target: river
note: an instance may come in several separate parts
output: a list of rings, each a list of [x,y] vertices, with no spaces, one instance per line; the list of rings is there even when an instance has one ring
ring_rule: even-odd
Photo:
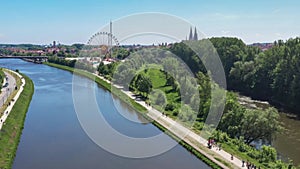
[[[285,130],[283,133],[278,136],[272,144],[277,150],[282,159],[286,160],[286,161],[291,158],[296,165],[300,165],[300,121],[292,116],[289,115],[285,113],[280,113],[280,120],[282,123]]]
[[[278,153],[279,157],[285,161],[288,161],[289,159],[293,160],[294,164],[299,165],[300,165],[300,155],[299,157],[300,151],[300,120],[295,117],[297,116],[292,115],[288,112],[284,111],[286,112],[279,111],[280,113],[280,123],[281,121],[283,128],[284,126],[284,131],[275,138],[271,143],[273,147],[275,147]],[[255,100],[252,100],[251,98],[243,96],[239,96],[239,99],[240,103],[241,103],[247,107],[252,108],[260,108],[264,109],[270,107],[270,105],[266,102],[259,101]]]
[[[24,128],[12,169],[92,169],[96,168],[111,169],[132,169],[136,168],[151,169],[155,168],[172,169],[180,169],[184,168],[189,169],[203,169],[210,168],[203,162],[179,145],[167,152],[155,157],[139,159],[124,158],[110,153],[97,146],[85,133],[81,127],[76,115],[73,104],[72,95],[72,73],[40,64],[35,64],[16,59],[0,59],[0,66],[12,69],[18,69],[33,80],[35,87],[35,91],[26,118]],[[96,87],[97,101],[103,114],[115,129],[129,136],[142,137],[150,137],[162,132],[150,123],[145,123],[145,119],[141,117],[133,110],[116,98],[99,86]],[[131,122],[121,115],[129,116],[140,123]],[[123,110],[122,115],[119,114],[117,110]],[[170,138],[168,139],[170,143],[175,141]],[[133,149],[132,151],[138,151]]]

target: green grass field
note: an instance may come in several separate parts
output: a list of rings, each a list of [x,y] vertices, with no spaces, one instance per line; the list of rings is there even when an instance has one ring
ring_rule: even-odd
[[[159,67],[152,66],[151,68],[147,69],[147,71],[140,72],[142,73],[149,78],[152,84],[152,88],[154,92],[150,93],[149,98],[151,100],[152,104],[153,107],[162,112],[164,112],[170,116],[173,116],[172,111],[165,111],[163,106],[157,105],[156,105],[153,100],[156,100],[157,94],[159,91],[163,92],[166,98],[167,102],[167,104],[173,104],[175,107],[175,109],[180,109],[181,104],[179,100],[180,100],[180,96],[178,93],[178,92],[172,90],[172,86],[168,85],[167,84],[166,75],[161,71]]]

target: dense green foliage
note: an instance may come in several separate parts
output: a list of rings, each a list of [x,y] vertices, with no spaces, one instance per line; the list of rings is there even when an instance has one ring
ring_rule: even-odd
[[[293,169],[295,168],[292,163],[292,161],[287,162],[287,163],[277,159],[277,154],[276,149],[270,146],[263,145],[260,149],[257,149],[244,143],[244,142],[243,138],[237,139],[238,138],[233,139],[229,137],[226,133],[218,131],[215,131],[213,135],[215,139],[217,142],[222,143],[222,148],[226,151],[232,154],[235,154],[245,161],[247,161],[261,168],[265,168],[270,169],[268,168],[277,169]]]
[[[124,59],[130,55],[130,51],[126,50],[125,48],[119,47],[118,48],[114,48],[113,51],[112,57],[115,58],[120,59],[120,60]]]
[[[211,91],[215,92],[220,95],[222,90],[215,83],[211,82],[208,76],[201,72],[196,73],[196,78],[198,82],[198,86],[193,78],[186,76],[179,61],[174,58],[167,57],[168,52],[164,51],[159,51],[155,49],[149,49],[136,52],[137,57],[135,57],[126,62],[118,64],[117,63],[109,65],[100,64],[98,69],[101,75],[112,77],[113,72],[114,74],[113,82],[122,85],[130,84],[130,89],[134,92],[143,96],[147,100],[150,93],[150,101],[153,106],[161,111],[165,112],[169,115],[175,117],[180,114],[179,118],[184,122],[192,123],[191,119],[197,119],[193,127],[201,131],[204,122],[211,108]],[[262,140],[270,142],[281,129],[278,119],[278,113],[275,109],[271,108],[267,110],[248,110],[238,104],[237,96],[232,93],[228,93],[226,100],[224,114],[218,129],[228,133],[232,138],[236,138],[243,137],[247,144],[257,141]],[[145,60],[155,59],[159,58],[159,64],[145,65]],[[240,46],[245,47],[239,40],[233,42],[239,42]],[[186,48],[187,46],[182,43],[181,47]],[[213,106],[218,107],[218,103],[214,103]],[[182,103],[188,105],[188,107],[182,106]],[[176,50],[181,50],[177,45]],[[194,94],[199,92],[199,96]],[[131,76],[132,79],[126,79]],[[135,74],[136,71],[140,73]]]
[[[242,41],[236,38],[212,38],[209,39],[216,49],[223,64],[226,76],[228,88],[232,90],[238,91],[257,99],[268,100],[276,105],[278,105],[298,111],[300,110],[299,106],[300,102],[300,72],[299,68],[300,64],[300,38],[291,39],[285,42],[281,41],[275,42],[273,47],[269,50],[263,51],[257,47],[249,46],[245,45]],[[193,51],[184,43],[177,43],[172,46],[171,51],[187,63],[191,69],[195,74],[199,71],[206,73],[205,67]],[[196,43],[201,46],[201,41],[193,43]]]
[[[71,60],[67,60],[53,56],[55,57],[50,57],[48,58],[48,62],[68,66],[73,68],[76,67],[76,68],[86,70],[93,73],[95,70],[95,68],[94,68],[86,62],[84,61]]]
[[[152,86],[152,81],[151,83],[150,78],[142,74],[138,74],[135,79],[134,79],[132,83],[133,83],[134,88],[136,88],[138,92],[139,91],[141,95],[143,95],[147,98],[149,93],[151,92]]]
[[[256,98],[269,100],[274,103],[285,107],[290,108],[296,111],[300,110],[299,106],[300,102],[300,68],[299,70],[300,62],[300,38],[291,39],[286,42],[281,41],[275,42],[272,48],[264,52],[254,52],[254,57],[250,59],[246,60],[240,60],[234,63],[230,73],[229,78],[236,85],[232,85],[231,88],[242,92],[252,96]]]
[[[113,73],[114,73],[116,68],[119,63],[117,62],[115,62],[110,64],[106,64],[106,65],[102,62],[100,62],[100,63],[97,70],[98,70],[99,74],[110,80],[112,79]]]
[[[24,87],[24,89],[19,98],[16,102],[13,108],[0,133],[0,150],[1,148],[0,155],[0,168],[6,169],[10,169],[12,166],[15,155],[22,131],[27,111],[34,91],[34,87],[33,83],[27,76],[23,75],[25,79],[26,83]]]
[[[130,89],[138,94],[144,95],[146,99],[150,99],[151,105],[170,116],[175,118],[179,118],[184,124],[191,125],[197,131],[202,129],[205,120],[211,107],[211,92],[222,93],[222,89],[215,83],[211,81],[206,70],[201,61],[189,47],[184,43],[176,43],[169,50],[180,58],[189,66],[196,77],[197,84],[193,78],[189,78],[178,60],[173,58],[169,58],[170,54],[168,51],[162,51],[154,49],[139,50],[132,54],[134,59],[130,59],[123,63],[119,62],[107,65],[101,64],[98,68],[99,73],[117,84],[123,85],[127,84]],[[236,146],[231,145],[234,150],[234,154],[244,154],[251,160],[267,168],[271,166],[286,168],[288,164],[283,163],[277,160],[272,154],[276,154],[276,150],[265,148],[258,150],[253,149],[248,145],[254,141],[271,141],[281,129],[278,119],[278,113],[273,107],[266,110],[250,110],[245,108],[238,103],[236,95],[227,91],[224,114],[218,128],[219,132],[227,135],[226,141],[219,140],[227,144],[236,143],[235,139],[240,141],[239,147],[235,149]],[[216,46],[216,50],[219,54],[224,67],[229,89],[237,90],[252,95],[256,97],[261,94],[266,99],[273,99],[275,94],[271,93],[280,83],[265,77],[266,71],[272,70],[271,65],[267,65],[270,61],[274,62],[274,59],[264,60],[270,51],[281,47],[277,43],[272,49],[263,52],[257,47],[246,46],[241,40],[234,38],[212,38],[211,42]],[[150,66],[146,64],[146,60],[150,60],[157,63]],[[197,107],[189,106],[185,106],[190,103],[196,103]],[[203,58],[208,57],[207,52],[203,50]],[[190,123],[192,118],[197,118],[195,123]],[[202,41],[199,41],[192,45],[201,45]],[[218,107],[218,103],[214,103],[213,106]],[[195,93],[199,93],[199,96],[195,97]],[[264,64],[270,67],[264,68]],[[281,72],[279,68],[275,72]],[[296,81],[293,88],[296,89]],[[254,152],[254,155],[247,151]]]
[[[247,109],[239,104],[238,103],[236,97],[232,94],[228,94],[224,114],[218,128],[219,129],[225,132],[232,138],[242,138],[246,144],[250,144],[254,141],[258,141],[260,140],[264,141],[269,142],[274,139],[277,133],[278,133],[282,130],[281,126],[279,122],[279,115],[276,109],[272,108],[269,108],[265,110],[257,110]]]
[[[79,54],[84,45],[83,44],[63,45],[59,44],[55,47],[51,45],[43,45],[23,44],[18,45],[12,44],[0,44],[0,57],[1,55],[8,56],[41,56],[39,55],[50,56],[69,57],[77,57]]]
[[[143,61],[137,57],[127,62],[121,63],[116,67],[113,64],[112,66],[101,64],[97,70],[106,70],[104,71],[99,71],[101,75],[106,75],[111,77],[111,73],[115,73],[115,82],[122,85],[126,78],[132,76],[132,79],[130,89],[136,93],[142,95],[147,101],[149,93],[151,105],[171,116],[175,117],[179,114],[179,118],[184,122],[195,122],[190,120],[195,118],[197,120],[193,125],[195,129],[201,130],[204,122],[211,107],[211,92],[214,88],[214,92],[221,93],[221,89],[219,89],[217,85],[211,82],[209,77],[202,72],[198,72],[196,77],[199,85],[196,88],[196,84],[193,80],[186,76],[182,76],[185,72],[181,68],[179,61],[173,58],[164,57],[168,52],[157,52],[157,50],[151,49],[144,51],[138,52],[137,56],[142,56],[142,58],[152,55],[160,59],[161,65],[144,65]],[[275,109],[271,108],[267,110],[248,110],[238,104],[237,96],[232,93],[228,93],[225,106],[224,115],[218,128],[218,129],[228,133],[231,138],[237,138],[242,137],[245,139],[245,143],[249,144],[255,141],[263,140],[267,141],[271,141],[274,137],[281,129],[278,119],[278,113]],[[181,105],[181,100],[185,104],[191,105],[188,108]],[[200,96],[196,96],[194,92],[198,92]],[[212,105],[218,107],[218,102]],[[168,73],[172,70],[177,73]],[[133,61],[135,65],[131,66]],[[133,73],[135,72],[140,72],[137,74]],[[186,98],[181,97],[186,96]]]
[[[215,47],[223,64],[227,82],[228,88],[232,90],[238,91],[258,99],[268,100],[293,109],[297,110],[299,102],[300,90],[298,90],[300,85],[299,81],[299,53],[300,41],[298,38],[289,40],[285,43],[282,41],[275,42],[273,48],[263,51],[257,47],[247,46],[240,40],[236,38],[212,38],[210,40]],[[226,102],[225,111],[218,129],[228,134],[228,141],[232,140],[241,140],[242,147],[252,148],[246,145],[254,141],[262,140],[271,141],[277,133],[281,131],[281,127],[278,121],[279,116],[277,111],[273,107],[266,110],[252,110],[246,109],[238,104],[236,96],[228,92]],[[183,43],[176,43],[170,50],[175,53],[181,58],[194,70],[198,70],[207,75],[207,72],[202,63],[195,57],[195,53]],[[262,150],[255,150],[256,156],[246,153],[249,156],[257,160],[265,166],[269,168],[287,168],[286,164],[276,160],[268,161],[271,159],[276,159],[276,157],[261,157],[266,153],[261,151],[266,147],[263,147]],[[236,152],[240,152],[243,148],[239,147]],[[272,148],[273,154],[276,154],[276,150]],[[202,42],[196,42],[199,46]],[[205,110],[205,106],[199,110]],[[235,147],[233,143],[230,147]],[[195,75],[198,72],[194,71]]]

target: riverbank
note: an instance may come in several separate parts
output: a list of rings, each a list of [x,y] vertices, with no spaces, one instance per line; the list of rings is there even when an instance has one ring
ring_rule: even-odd
[[[14,105],[8,108],[12,111],[9,112],[9,116],[6,120],[1,130],[0,135],[0,150],[1,148],[0,155],[0,168],[3,169],[8,169],[12,166],[18,145],[22,132],[26,115],[28,108],[29,107],[34,90],[34,86],[32,81],[27,76],[23,75],[22,76],[24,79],[25,84],[22,89],[24,89],[20,93],[18,99],[14,101]]]
[[[107,90],[111,92],[118,97],[127,104],[134,109],[139,112],[145,113],[147,109],[145,108],[141,105],[135,102],[135,100],[129,98],[122,92],[113,86],[112,86],[104,80],[98,77],[93,74],[82,70],[78,70],[74,71],[74,68],[73,68],[66,66],[55,64],[47,62],[44,62],[44,64],[49,66],[65,70],[78,75],[83,76],[92,80],[103,87]]]
[[[184,147],[213,168],[241,168],[241,162],[238,158],[234,157],[234,160],[230,160],[230,154],[223,151],[219,151],[211,150],[206,147],[206,140],[202,139],[202,143],[199,142],[200,136],[196,135],[195,133],[179,124],[175,124],[176,131],[172,130],[170,126],[176,122],[169,118],[161,118],[163,114],[158,112],[154,113],[150,111],[152,113],[145,113],[147,106],[142,102],[138,102],[133,99],[127,92],[121,90],[114,86],[111,86],[108,81],[100,77],[88,72],[82,70],[78,70],[74,71],[74,68],[69,67],[61,65],[50,63],[45,63],[46,65],[73,72],[79,75],[84,76],[95,81],[106,89],[113,92],[113,94],[117,94],[117,96],[143,115],[145,117],[151,121],[153,121],[152,123],[167,134],[180,143]],[[192,133],[185,137],[184,135],[182,138],[182,133],[188,133],[186,132]],[[137,109],[143,109],[142,113]],[[131,105],[132,102],[135,105]],[[114,88],[114,90],[110,89]]]
[[[4,68],[0,68],[0,93],[1,93],[3,85],[5,84],[5,75],[2,69]]]

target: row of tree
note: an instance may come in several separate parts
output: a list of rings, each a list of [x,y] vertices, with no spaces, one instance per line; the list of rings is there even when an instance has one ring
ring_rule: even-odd
[[[51,56],[53,57],[48,57],[48,62],[62,65],[74,68],[81,69],[85,70],[89,72],[94,73],[96,69],[85,60],[80,61],[76,60],[67,60],[63,58],[60,58],[56,56]]]
[[[291,109],[298,113],[300,109],[299,105],[300,101],[300,38],[291,39],[286,42],[281,41],[275,42],[272,48],[264,52],[260,51],[251,53],[245,53],[249,55],[253,54],[253,57],[246,60],[242,59],[234,63],[234,65],[230,71],[229,78],[232,82],[230,87],[235,90],[238,90],[259,99],[269,100],[270,101],[277,105],[283,106]]]
[[[212,106],[219,107],[218,102],[212,104],[211,92],[214,92],[221,97],[223,89],[219,87],[216,83],[212,82],[200,59],[184,44],[174,44],[170,51],[181,52],[180,58],[188,65],[190,64],[195,65],[191,69],[196,76],[196,79],[189,76],[184,66],[178,58],[171,57],[171,52],[154,49],[149,49],[141,50],[131,54],[131,58],[127,58],[125,62],[118,62],[110,64],[99,63],[98,72],[110,79],[115,83],[136,91],[147,98],[148,94],[153,90],[153,82],[142,72],[153,67],[161,69],[165,76],[167,85],[172,87],[172,92],[176,92],[183,97],[179,100],[172,102],[166,102],[165,94],[157,91],[156,98],[152,103],[159,104],[166,104],[165,109],[167,111],[173,112],[173,115],[186,124],[193,125],[194,128],[201,130],[211,107]],[[278,112],[273,107],[266,110],[248,110],[241,106],[237,101],[237,97],[234,93],[228,92],[226,100],[224,114],[218,127],[218,130],[223,132],[230,137],[226,140],[243,140],[242,148],[249,147],[248,145],[254,141],[264,140],[271,141],[277,133],[281,131],[281,127],[278,121]],[[225,66],[225,73],[229,82],[230,80],[233,68],[229,69],[230,67],[235,65],[242,57],[245,62],[251,61],[250,55],[242,55],[243,52],[252,51],[259,54],[261,51],[251,47],[247,49],[235,56],[234,48],[247,48],[242,42],[240,46],[230,48],[232,52],[223,52],[223,54],[230,53],[226,59],[220,59],[224,61],[231,60]],[[255,159],[259,159],[263,162],[269,161],[277,163],[273,155],[267,156],[263,154],[267,151],[259,151],[254,155]],[[237,39],[221,39],[222,45],[234,44],[241,41]],[[73,66],[69,61],[62,61],[54,57],[52,62],[66,65]],[[181,56],[186,53],[180,51],[183,48],[194,57],[187,55]],[[181,107],[177,108],[178,102],[182,102]],[[253,60],[257,55],[253,55]],[[206,51],[202,52],[205,56]],[[229,59],[233,57],[236,59]],[[225,41],[229,40],[229,43]]]
[[[274,46],[270,50],[262,51],[260,48],[246,45],[240,39],[234,38],[211,38],[210,41],[213,45],[221,60],[223,65],[226,77],[228,89],[241,92],[256,99],[267,100],[277,105],[283,106],[287,108],[290,108],[296,112],[300,110],[299,103],[300,105],[300,38],[291,39],[285,42],[281,41],[274,42]],[[184,42],[175,44],[171,47],[170,51],[178,56],[187,63],[193,72],[196,74],[200,71],[206,74],[207,72],[202,62],[193,50],[188,47]],[[200,48],[202,42],[198,40],[197,44]]]
[[[153,83],[144,73],[147,69],[151,69],[151,65],[147,67],[147,63],[156,64],[155,68],[160,68],[165,75],[167,85],[172,87],[172,92],[176,92],[182,97],[174,103],[168,103],[164,110],[171,110],[175,116],[180,115],[180,119],[185,122],[189,122],[192,118],[201,123],[204,123],[213,105],[215,108],[220,107],[221,102],[218,101],[213,103],[211,96],[212,92],[219,98],[223,100],[222,95],[224,89],[218,87],[218,85],[211,81],[207,74],[199,71],[194,78],[188,75],[184,66],[178,58],[170,57],[170,53],[167,51],[160,51],[156,49],[145,49],[132,54],[134,58],[128,58],[126,62],[105,65],[101,63],[99,66],[98,70],[101,75],[108,76],[115,83],[137,92],[147,98],[148,94],[152,91]],[[276,109],[271,108],[264,111],[262,110],[249,110],[245,108],[238,103],[237,97],[234,93],[228,92],[226,98],[224,115],[218,128],[220,130],[227,133],[230,137],[235,138],[243,137],[248,145],[254,141],[262,140],[270,142],[281,129],[278,119],[279,117]],[[181,102],[189,107],[182,108],[174,106],[179,104]],[[157,100],[164,100],[162,96]],[[161,96],[158,92],[156,97]],[[184,44],[174,44],[176,45],[180,45],[184,46]]]

